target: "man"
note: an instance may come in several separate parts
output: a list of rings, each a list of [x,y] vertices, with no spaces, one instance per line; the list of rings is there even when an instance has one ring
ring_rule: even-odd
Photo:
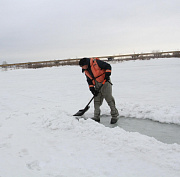
[[[118,112],[115,105],[115,101],[112,95],[112,84],[110,80],[111,70],[111,65],[96,58],[97,59],[91,58],[82,58],[79,62],[79,64],[82,68],[82,72],[85,72],[86,78],[87,76],[87,81],[89,85],[89,88],[92,93],[95,97],[94,98],[94,118],[91,118],[94,120],[98,122],[100,122],[100,106],[102,105],[103,101],[103,99],[105,99],[109,106],[111,110],[111,116],[112,116],[111,120],[111,124],[115,124],[117,122],[119,113]],[[99,92],[97,91],[98,89],[102,84],[104,80],[106,80],[105,84],[102,87]]]

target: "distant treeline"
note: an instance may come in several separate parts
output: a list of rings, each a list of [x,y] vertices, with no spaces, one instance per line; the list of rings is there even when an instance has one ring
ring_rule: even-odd
[[[146,60],[156,58],[167,58],[176,57],[180,58],[180,51],[159,52],[157,50],[156,52],[148,53],[133,54],[117,55],[109,56],[91,57],[92,58],[98,58],[105,61],[120,61],[118,62],[133,60]],[[34,68],[51,67],[55,66],[72,65],[78,65],[80,58],[75,58],[77,59],[73,59],[55,60],[47,61],[31,62],[23,63],[7,64],[5,60],[0,67],[4,69],[12,68],[16,69],[23,68]]]

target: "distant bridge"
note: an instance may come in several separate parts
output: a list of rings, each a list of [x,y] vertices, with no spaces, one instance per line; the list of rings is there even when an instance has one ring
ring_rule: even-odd
[[[134,54],[116,55],[109,56],[91,57],[92,58],[98,58],[104,61],[120,61],[139,60],[144,60],[156,58],[169,58],[176,57],[180,58],[180,51],[170,51],[166,52],[162,52],[144,53]],[[75,58],[77,59],[72,59],[54,60],[47,61],[31,62],[22,63],[8,64],[4,64],[0,65],[1,68],[12,68],[16,69],[21,68],[35,68],[50,67],[54,66],[73,65],[78,65],[79,61],[82,58]]]

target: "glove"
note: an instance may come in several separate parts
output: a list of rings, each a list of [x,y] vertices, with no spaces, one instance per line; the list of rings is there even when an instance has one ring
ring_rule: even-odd
[[[90,87],[90,90],[95,97],[97,96],[99,92],[97,90],[96,91],[94,87]]]
[[[109,78],[111,74],[111,72],[106,72],[105,75],[105,80],[108,81],[111,79]]]

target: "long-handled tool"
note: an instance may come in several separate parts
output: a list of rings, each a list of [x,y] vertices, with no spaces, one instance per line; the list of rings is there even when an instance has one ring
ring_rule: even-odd
[[[79,110],[77,113],[72,116],[81,116],[90,108],[89,104],[91,103],[95,96],[94,95],[84,109]],[[97,91],[99,92],[103,85],[105,84],[106,80],[104,80],[102,84],[98,89]]]

